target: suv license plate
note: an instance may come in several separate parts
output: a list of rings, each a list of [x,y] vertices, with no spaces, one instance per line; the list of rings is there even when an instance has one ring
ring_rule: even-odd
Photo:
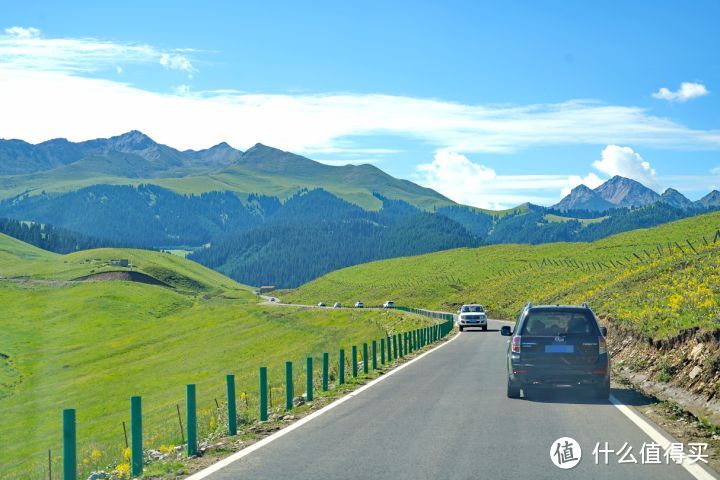
[[[545,348],[545,352],[548,353],[573,353],[574,350],[573,345],[546,345]]]

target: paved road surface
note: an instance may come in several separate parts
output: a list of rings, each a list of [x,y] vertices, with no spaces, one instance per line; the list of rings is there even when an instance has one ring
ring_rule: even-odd
[[[610,403],[595,401],[584,395],[568,392],[516,400],[506,399],[504,355],[507,340],[497,332],[500,323],[491,322],[489,332],[465,332],[458,338],[319,417],[209,476],[211,480],[262,479],[394,479],[562,479],[678,479],[693,478],[679,465],[618,464],[616,457],[610,456],[610,465],[595,465],[592,450],[597,442],[609,442],[610,448],[618,449],[626,442],[633,446],[633,452],[640,463],[639,448],[651,439]],[[563,435],[576,439],[583,448],[582,461],[573,470],[561,470],[551,463],[549,451],[554,441]]]

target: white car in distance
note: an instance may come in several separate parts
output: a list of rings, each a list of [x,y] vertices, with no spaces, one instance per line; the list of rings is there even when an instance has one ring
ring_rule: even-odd
[[[390,301],[388,300],[383,304],[383,308],[388,309],[396,307],[394,301]]]
[[[486,313],[482,305],[476,304],[465,304],[458,311],[458,327],[461,332],[468,327],[481,327],[483,331],[487,331],[487,318]]]

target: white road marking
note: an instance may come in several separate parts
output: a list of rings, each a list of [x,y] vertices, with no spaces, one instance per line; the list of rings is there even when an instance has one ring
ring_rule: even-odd
[[[670,438],[646,421],[642,416],[626,405],[625,405],[611,394],[609,398],[611,403],[633,423],[652,439],[655,443],[659,444],[665,450],[675,440]],[[684,457],[682,465],[688,473],[698,480],[710,480],[718,478],[709,472],[698,463],[691,463]]]
[[[306,416],[294,423],[261,440],[246,448],[241,450],[222,460],[186,478],[186,480],[200,480],[206,478],[212,474],[233,463],[276,440],[351,399],[380,382],[386,379],[429,354],[446,345],[460,336],[458,332],[456,335],[447,341],[402,364],[359,388],[336,400],[323,408]]]

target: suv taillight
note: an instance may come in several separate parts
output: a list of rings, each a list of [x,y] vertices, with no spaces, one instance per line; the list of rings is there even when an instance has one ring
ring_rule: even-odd
[[[521,336],[515,336],[512,338],[511,345],[511,352],[516,353],[520,353],[521,351]]]
[[[605,337],[599,335],[598,340],[599,352],[598,352],[600,355],[605,354],[607,354],[607,346]]]

